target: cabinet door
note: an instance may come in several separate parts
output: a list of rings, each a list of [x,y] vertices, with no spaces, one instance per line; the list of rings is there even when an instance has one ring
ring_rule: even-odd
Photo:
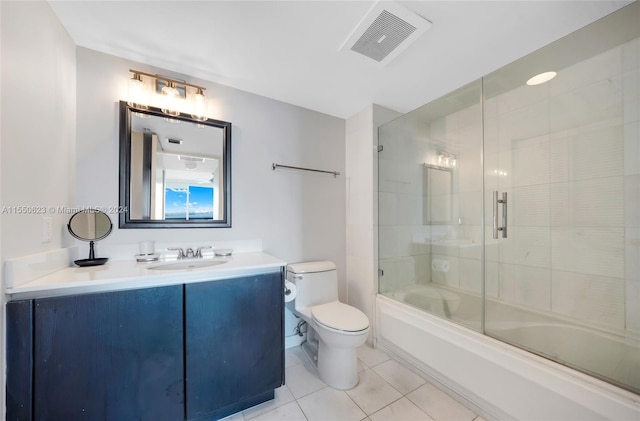
[[[33,332],[33,302],[29,300],[7,302],[6,311],[7,320],[6,327],[6,358],[7,362],[6,385],[6,421],[27,421],[32,420],[32,388],[33,362],[32,358]]]
[[[281,273],[274,273],[248,277],[185,285],[186,364],[186,413],[188,419],[206,418],[217,419],[272,398],[274,389],[281,386],[283,377],[283,282]]]
[[[35,300],[35,347],[34,413],[37,420],[85,420],[126,421],[130,420],[171,421],[182,420],[184,416],[183,381],[183,325],[182,286],[174,286]]]

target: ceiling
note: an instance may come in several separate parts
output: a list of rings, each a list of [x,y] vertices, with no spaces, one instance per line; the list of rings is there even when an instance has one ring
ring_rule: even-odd
[[[65,1],[50,0],[51,6],[77,45],[240,89],[342,118],[348,118],[373,102],[404,113],[486,74],[620,8],[630,1],[591,1],[399,1],[403,5],[432,22],[433,26],[404,51],[385,66],[365,57],[337,51],[373,5],[373,1]]]

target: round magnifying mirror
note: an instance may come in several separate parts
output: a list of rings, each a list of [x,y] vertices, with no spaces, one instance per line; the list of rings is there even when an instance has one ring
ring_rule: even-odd
[[[109,235],[112,229],[112,224],[108,215],[98,210],[92,209],[87,209],[75,213],[71,217],[68,224],[69,233],[74,237],[81,240],[90,242],[89,258],[73,261],[77,266],[94,266],[101,265],[107,262],[109,258],[95,258],[94,241],[103,239]]]

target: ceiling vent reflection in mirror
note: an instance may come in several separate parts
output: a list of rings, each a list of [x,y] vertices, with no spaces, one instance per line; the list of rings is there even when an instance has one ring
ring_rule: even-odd
[[[384,66],[408,47],[432,26],[431,22],[396,2],[386,1],[377,1],[341,46],[338,51],[354,52],[369,58]]]
[[[163,113],[170,116],[178,116],[182,112],[189,114],[196,121],[207,121],[207,101],[203,91],[207,88],[164,76],[130,69],[129,71],[132,75],[128,83],[128,95],[127,104],[131,107],[146,111],[151,103],[158,103]],[[157,90],[151,87],[162,86],[156,95]]]

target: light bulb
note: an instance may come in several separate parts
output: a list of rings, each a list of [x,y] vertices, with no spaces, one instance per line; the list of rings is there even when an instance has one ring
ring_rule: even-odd
[[[162,89],[163,101],[162,112],[168,115],[175,116],[179,116],[180,112],[178,109],[178,102],[180,98],[179,92],[176,88],[175,82],[170,82],[168,81]]]
[[[196,93],[192,96],[191,100],[192,104],[192,113],[191,115],[194,120],[201,121],[207,121],[206,112],[206,98],[202,88],[197,88]]]
[[[144,110],[148,109],[148,103],[149,95],[147,85],[143,81],[141,75],[138,73],[133,73],[132,79],[129,79],[128,86],[128,105],[135,108]]]

